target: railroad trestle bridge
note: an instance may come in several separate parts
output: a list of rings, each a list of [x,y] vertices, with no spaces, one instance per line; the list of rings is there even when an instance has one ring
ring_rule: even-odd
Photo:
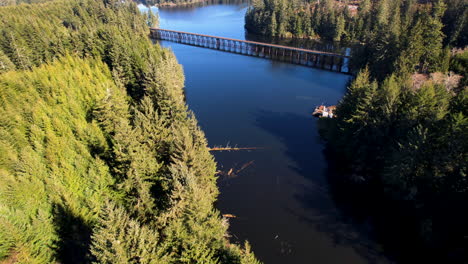
[[[156,28],[150,28],[151,32],[151,37],[155,39],[162,40],[171,41],[184,44],[202,47],[251,56],[260,57],[313,67],[320,68],[345,73],[350,73],[349,64],[350,55],[298,48],[286,46],[265,43],[242,40],[206,35],[179,31]]]

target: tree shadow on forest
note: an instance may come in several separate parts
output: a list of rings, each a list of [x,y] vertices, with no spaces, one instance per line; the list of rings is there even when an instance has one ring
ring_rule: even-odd
[[[319,138],[316,121],[310,116],[300,115],[293,113],[281,113],[269,111],[260,111],[255,113],[257,126],[277,137],[286,147],[285,154],[295,163],[290,168],[305,178],[311,183],[307,186],[297,183],[295,197],[307,213],[289,208],[285,208],[285,210],[318,231],[327,234],[333,241],[334,245],[353,248],[357,254],[366,259],[368,263],[387,263],[391,262],[374,240],[374,229],[371,218],[363,208],[355,208],[352,202],[348,202],[341,192],[343,189],[339,182],[333,181],[335,170],[327,165],[324,153],[324,147]]]
[[[75,215],[67,208],[60,204],[56,203],[52,206],[53,217],[53,221],[56,233],[59,238],[54,244],[53,247],[55,250],[55,256],[59,263],[91,263],[93,260],[90,251],[92,228],[80,217]]]

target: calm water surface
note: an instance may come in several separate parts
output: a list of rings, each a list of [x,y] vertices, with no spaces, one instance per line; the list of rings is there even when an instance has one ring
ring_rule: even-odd
[[[168,42],[161,42],[165,46],[171,48],[185,69],[187,104],[195,113],[208,139],[210,146],[226,145],[244,147],[261,147],[257,150],[214,153],[222,174],[218,182],[221,193],[217,205],[223,214],[233,214],[238,217],[230,220],[230,233],[234,242],[249,240],[259,259],[266,263],[389,263],[380,252],[379,245],[372,241],[369,227],[365,223],[353,223],[342,214],[330,193],[327,181],[327,163],[322,152],[324,148],[317,131],[316,120],[310,116],[312,111],[317,104],[336,104],[343,94],[349,76],[331,72],[207,49]],[[246,39],[243,25],[247,4],[237,4],[159,9],[160,27],[170,29],[241,39]]]

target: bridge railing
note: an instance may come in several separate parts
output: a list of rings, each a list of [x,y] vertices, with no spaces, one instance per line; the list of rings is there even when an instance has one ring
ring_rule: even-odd
[[[285,46],[251,41],[199,34],[180,31],[171,30],[156,28],[151,28],[151,36],[156,39],[176,42],[184,44],[197,46],[246,55],[266,58],[274,60],[278,60],[301,65],[321,68],[345,73],[349,73],[349,56],[337,53],[326,52]]]

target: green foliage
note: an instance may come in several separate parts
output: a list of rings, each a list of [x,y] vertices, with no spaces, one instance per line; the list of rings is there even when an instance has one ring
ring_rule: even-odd
[[[468,27],[468,4],[462,0],[432,0],[419,3],[415,0],[404,0],[392,1],[384,0],[378,1],[362,0],[358,1],[357,14],[350,11],[347,1],[334,1],[330,0],[316,1],[309,1],[301,0],[297,1],[275,0],[255,0],[251,8],[246,13],[246,28],[253,33],[270,36],[289,37],[316,37],[315,32],[322,39],[333,41],[345,40],[349,41],[366,42],[373,32],[382,31],[388,31],[397,36],[401,33],[405,33],[413,24],[416,13],[427,9],[432,5],[431,16],[438,19],[442,19],[445,36],[451,36],[444,39],[446,43],[453,44],[462,47],[468,43],[466,38]],[[350,37],[345,39],[339,38],[337,33],[345,33]],[[434,33],[438,34],[441,28],[434,22]],[[300,24],[295,23],[299,18],[304,22]]]
[[[468,187],[466,161],[468,157],[468,126],[468,106],[466,86],[456,93],[442,83],[427,79],[419,88],[404,76],[397,77],[392,75],[379,84],[371,81],[369,72],[365,68],[350,85],[344,97],[337,107],[336,117],[329,125],[329,130],[326,134],[329,149],[340,158],[346,168],[347,179],[366,186],[374,192],[383,193],[392,200],[411,208],[415,218],[421,228],[420,237],[428,245],[436,246],[442,252],[448,252],[462,246],[457,242],[461,238],[459,230],[463,230],[468,216],[463,205],[467,201]],[[460,221],[455,222],[443,216],[458,214]],[[443,205],[448,201],[453,204],[450,211]]]
[[[118,264],[135,263],[139,263],[143,264],[150,263],[169,263],[175,261],[170,254],[165,254],[166,247],[160,243],[159,233],[146,226],[142,226],[140,222],[131,219],[124,209],[109,203],[103,208],[100,221],[93,236],[93,245],[91,251],[96,257],[98,263]]]
[[[445,43],[451,45],[461,47],[468,45],[468,2],[464,0],[446,0],[447,10],[443,16],[442,20],[445,26],[443,30],[445,35],[447,36]]]
[[[336,24],[335,29],[333,40],[337,42],[338,42],[341,40],[342,36],[345,32],[345,19],[343,15],[339,15],[341,16],[338,16]]]
[[[55,253],[51,249],[60,238],[57,233],[58,226],[54,222],[53,205],[57,204],[69,209],[70,214],[83,220],[86,225],[92,225],[97,219],[97,215],[106,197],[111,195],[110,186],[113,180],[104,161],[93,155],[90,149],[105,149],[107,144],[105,138],[96,121],[87,120],[87,116],[94,103],[104,97],[106,89],[115,89],[110,73],[100,61],[86,61],[67,57],[51,65],[45,65],[31,72],[10,72],[0,75],[0,85],[2,92],[0,112],[2,116],[0,123],[2,138],[0,142],[1,158],[1,177],[0,202],[3,213],[0,218],[2,228],[0,237],[7,239],[0,244],[10,244],[7,252],[3,251],[3,257],[14,251],[19,261],[32,262],[52,262]]]
[[[337,41],[340,41],[343,34],[347,33],[346,27],[347,19],[350,16],[346,8],[339,7],[329,0],[319,1],[312,3],[308,1],[265,0],[256,0],[246,13],[246,28],[251,32],[262,35],[284,37],[311,38],[317,37],[316,32],[320,38]]]
[[[158,27],[158,14],[155,15],[150,7],[148,10],[147,26],[148,25],[150,27]]]
[[[247,245],[245,249],[229,243],[226,237],[227,223],[213,206],[218,194],[216,183],[216,164],[208,150],[206,140],[193,115],[187,111],[183,90],[184,80],[182,69],[171,52],[153,44],[148,38],[147,17],[140,14],[135,4],[123,1],[106,0],[58,1],[35,5],[23,5],[0,8],[1,33],[0,45],[0,182],[0,259],[16,260],[22,263],[65,263],[69,262],[90,263],[258,263]]]
[[[464,78],[461,80],[460,87],[464,87],[468,86],[468,50],[465,50],[465,51],[452,57],[451,61],[450,59],[450,64],[449,69],[454,72],[461,75]]]
[[[3,25],[0,31],[0,48],[3,52],[18,69],[28,69],[59,57],[67,52],[84,57],[101,57],[110,68],[114,77],[118,78],[127,89],[131,96],[142,96],[144,92],[139,88],[143,85],[144,75],[144,67],[152,53],[160,54],[162,52],[158,45],[150,45],[146,37],[149,33],[144,16],[140,14],[135,5],[117,1],[109,6],[104,1],[56,1],[38,5],[31,5],[25,15],[25,6],[15,6],[0,8],[0,21]],[[29,19],[18,19],[19,16],[27,16]],[[152,60],[159,60],[158,55]]]
[[[349,86],[347,92],[337,108],[337,118],[328,124],[329,131],[323,134],[328,140],[328,147],[345,165],[348,179],[366,186],[374,193],[382,193],[404,208],[411,208],[414,219],[420,228],[419,237],[425,244],[437,247],[445,254],[462,245],[458,242],[461,238],[458,231],[463,230],[468,214],[463,206],[452,206],[450,211],[443,204],[447,202],[460,205],[467,202],[468,188],[466,177],[466,166],[468,143],[466,130],[468,105],[466,99],[466,67],[463,53],[450,58],[450,49],[442,45],[453,37],[443,35],[444,26],[443,19],[447,6],[443,1],[434,1],[430,6],[418,5],[412,1],[395,1],[393,9],[399,11],[390,16],[387,11],[389,2],[380,0],[374,10],[368,8],[369,3],[363,3],[354,28],[362,27],[353,36],[361,36],[366,44],[361,53],[354,56],[361,59],[356,66],[368,65]],[[440,71],[447,72],[450,63],[450,70],[464,76],[457,89],[450,88],[447,82],[428,79],[429,74]],[[459,212],[460,221],[441,220],[448,215],[454,215],[455,210]],[[363,21],[372,22],[372,26],[365,29]],[[422,82],[417,86],[418,79]],[[378,83],[370,80],[376,79]]]
[[[254,33],[269,36],[288,37],[292,36],[300,38],[309,38],[315,36],[314,30],[311,23],[312,19],[312,13],[310,8],[299,5],[298,1],[272,0],[258,0],[253,2],[253,4],[247,11],[245,19],[246,23],[245,25],[248,30]]]
[[[5,72],[16,69],[15,68],[15,66],[7,56],[0,50],[0,74],[4,72]]]

